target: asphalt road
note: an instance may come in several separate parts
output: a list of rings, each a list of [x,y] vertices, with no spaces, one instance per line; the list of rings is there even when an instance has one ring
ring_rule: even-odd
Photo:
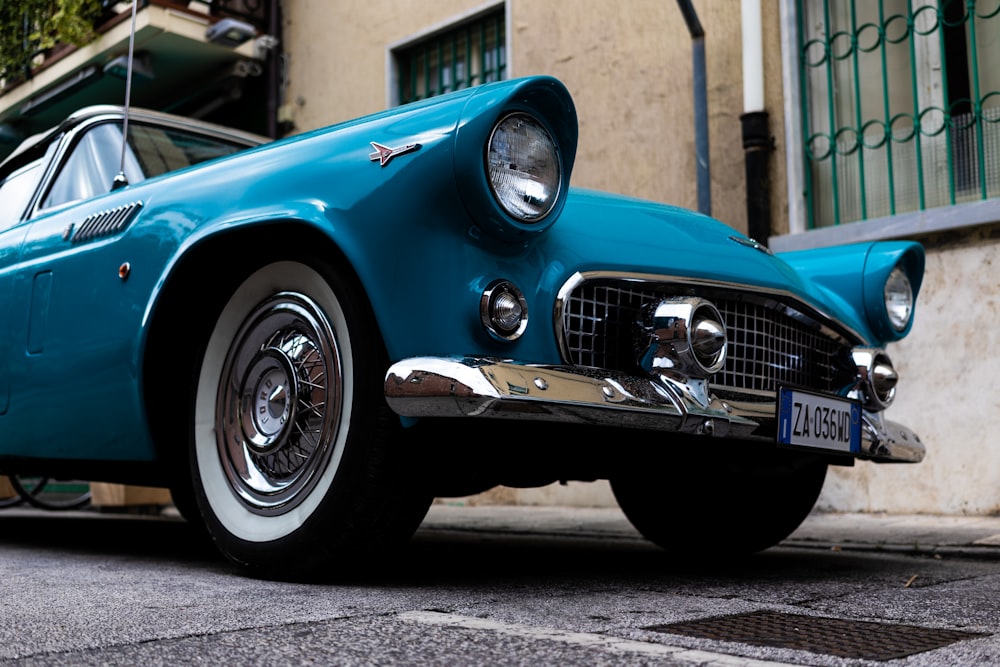
[[[306,665],[753,665],[757,664],[854,665],[1000,665],[1000,563],[995,553],[862,548],[845,533],[843,549],[830,533],[790,542],[734,566],[685,565],[667,560],[658,549],[640,540],[616,512],[476,510],[437,507],[409,547],[373,571],[337,571],[326,584],[293,584],[249,579],[228,565],[181,520],[124,516],[0,511],[0,665]],[[851,657],[885,648],[895,641],[904,653],[924,643],[945,645],[893,660]],[[768,637],[766,622],[787,626],[800,642],[770,639],[772,646],[755,645]],[[665,627],[676,623],[708,620],[710,639],[693,635],[692,628]]]

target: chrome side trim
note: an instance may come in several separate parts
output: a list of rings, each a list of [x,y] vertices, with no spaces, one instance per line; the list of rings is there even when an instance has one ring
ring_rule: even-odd
[[[505,359],[474,357],[417,357],[394,363],[385,374],[384,392],[389,407],[401,417],[485,417],[587,424],[774,442],[775,398],[772,392],[720,390],[721,398],[700,383],[685,384],[667,377],[637,377],[598,369],[524,364]],[[925,449],[918,436],[904,426],[883,420],[881,414],[865,412],[860,458],[886,462],[916,462],[922,460]]]

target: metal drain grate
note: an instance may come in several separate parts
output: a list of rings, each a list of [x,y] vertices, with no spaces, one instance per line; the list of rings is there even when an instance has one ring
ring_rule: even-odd
[[[979,633],[925,628],[916,626],[866,622],[764,611],[705,619],[644,628],[652,631],[720,641],[739,642],[759,646],[800,650],[844,658],[885,661],[939,648],[966,639],[987,635]]]

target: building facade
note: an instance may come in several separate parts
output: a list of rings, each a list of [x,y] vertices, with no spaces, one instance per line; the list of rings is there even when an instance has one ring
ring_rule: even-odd
[[[498,79],[546,73],[562,80],[574,96],[580,123],[580,146],[573,178],[576,186],[609,190],[705,211],[780,251],[889,238],[919,239],[929,253],[913,334],[889,349],[903,380],[891,415],[923,436],[929,453],[917,466],[860,465],[831,471],[819,504],[824,508],[850,511],[1000,513],[1000,470],[992,435],[1000,426],[1000,402],[994,389],[1000,363],[993,351],[1000,339],[1000,79],[1000,4],[995,0],[729,0],[725,2],[644,0],[613,3],[596,0],[374,0],[329,3],[318,0],[242,0],[243,10],[262,7],[255,41],[224,51],[209,48],[203,25],[191,30],[183,53],[204,48],[225,72],[240,71],[265,83],[253,106],[237,97],[192,108],[218,122],[275,134],[303,132],[452,89]],[[528,503],[559,502],[598,504],[613,502],[605,485],[577,485],[539,490],[497,490],[489,499]],[[234,3],[151,1],[142,11],[158,11],[155,27],[200,12],[214,25]],[[14,127],[29,95],[9,86],[0,97],[0,121]],[[122,49],[118,28],[75,66],[104,65]],[[177,99],[184,85],[161,91],[150,100]],[[169,67],[168,52],[155,51],[154,58]],[[257,71],[240,70],[236,62],[257,63]],[[255,120],[263,105],[265,123]]]
[[[1000,411],[994,390],[1000,362],[993,353],[1000,321],[1000,68],[1000,9],[997,2],[945,0],[696,2],[565,0],[560,2],[441,0],[432,3],[374,0],[321,9],[321,2],[286,1],[283,28],[288,61],[284,114],[301,131],[397,104],[423,85],[429,95],[473,73],[474,65],[460,62],[467,44],[457,33],[492,33],[493,39],[469,47],[474,54],[497,47],[503,78],[545,73],[560,78],[575,96],[582,131],[574,184],[698,208],[697,109],[707,117],[711,214],[745,232],[759,224],[753,198],[765,187],[764,226],[770,246],[778,251],[887,238],[911,238],[924,242],[929,259],[914,334],[890,349],[903,379],[892,417],[912,426],[926,441],[929,456],[918,466],[833,468],[820,503],[830,509],[905,512],[988,513],[1000,511],[1000,466],[991,434],[1000,426]],[[584,489],[506,491],[495,494],[519,502],[611,502],[604,489]],[[771,141],[762,146],[743,131],[742,116],[764,110]],[[706,107],[697,107],[697,50],[703,49]],[[748,152],[763,150],[770,159],[755,161],[748,179]],[[684,10],[693,11],[704,35],[698,36]]]

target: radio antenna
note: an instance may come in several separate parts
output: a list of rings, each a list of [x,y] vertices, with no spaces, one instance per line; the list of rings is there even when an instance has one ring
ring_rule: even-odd
[[[132,0],[131,21],[127,61],[125,100],[122,132],[123,136],[120,160],[120,170],[113,180],[112,191],[129,184],[124,168],[127,146],[131,88],[133,76],[134,43],[136,28],[136,16],[139,0]]]

